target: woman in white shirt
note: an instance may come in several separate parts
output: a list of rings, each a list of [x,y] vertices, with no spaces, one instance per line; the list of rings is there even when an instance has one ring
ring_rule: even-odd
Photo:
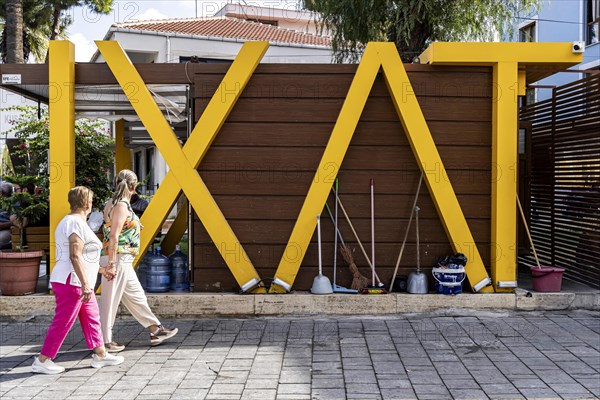
[[[93,231],[88,227],[86,219],[92,208],[93,192],[86,187],[78,186],[69,191],[68,196],[71,212],[61,220],[55,231],[56,251],[56,263],[51,273],[50,280],[55,296],[56,304],[55,315],[46,335],[40,355],[35,359],[31,370],[36,373],[55,374],[63,372],[65,368],[56,364],[52,361],[56,356],[69,331],[78,317],[88,348],[93,350],[91,366],[95,368],[120,364],[124,361],[124,357],[111,355],[105,349],[100,326],[99,308],[94,293],[94,289],[99,268],[99,261],[102,244]]]

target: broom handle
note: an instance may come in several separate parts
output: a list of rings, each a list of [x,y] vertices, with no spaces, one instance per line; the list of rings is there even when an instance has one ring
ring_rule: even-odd
[[[390,288],[389,292],[392,292],[393,288],[393,284],[397,275],[398,270],[405,246],[414,214],[414,210],[417,204],[419,194],[423,178],[423,173],[421,172],[416,193],[408,223],[403,240],[397,261],[395,267],[395,268],[391,282],[389,286]]]
[[[334,225],[335,225],[335,221],[332,213],[327,203],[325,205],[331,220]],[[336,230],[339,237],[340,242],[342,246],[345,246],[344,240],[338,227],[336,227]]]
[[[335,184],[336,199],[335,210],[335,219],[334,223],[335,227],[334,238],[334,248],[333,267],[334,271],[333,272],[333,277],[334,285],[337,286],[337,256],[338,240],[337,242],[338,237],[337,233],[338,229],[338,206],[337,202],[338,186],[338,180],[336,177]]]
[[[364,256],[370,268],[372,269],[372,265],[368,255],[358,236],[358,235],[352,224],[350,219],[345,209],[341,200],[338,195],[337,199],[339,203],[339,206],[347,221]],[[378,282],[378,283],[382,283],[381,282],[377,274],[375,273],[374,275]]]
[[[375,287],[375,249],[374,226],[374,180],[375,179],[371,178],[370,186],[371,198],[371,229],[372,255],[371,259],[372,263],[372,286]]]
[[[534,245],[528,226],[526,220],[517,192],[516,197],[517,203],[524,225],[528,238],[532,248],[533,252],[538,268],[542,268],[541,267]]]
[[[318,243],[318,259],[319,271],[319,275],[322,275],[322,260],[321,239],[321,235],[320,218],[320,214],[318,214],[317,217],[317,223]]]
[[[420,247],[419,226],[419,211],[420,209],[417,205],[415,208],[415,215],[416,235],[416,244],[417,264],[417,273],[420,273]]]

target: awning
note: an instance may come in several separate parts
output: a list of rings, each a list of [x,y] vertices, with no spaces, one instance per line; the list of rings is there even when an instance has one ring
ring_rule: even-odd
[[[127,121],[136,121],[140,120],[120,85],[76,85],[75,94],[75,108],[76,118],[101,119],[112,121],[123,119]],[[187,104],[188,85],[181,85],[149,84],[147,87],[167,121],[174,124],[186,120],[187,116],[186,104]],[[53,87],[45,85],[12,85],[7,87],[3,85],[4,89],[14,91],[26,97],[37,100],[47,104],[51,95],[49,94]],[[126,90],[133,91],[137,89],[127,87]]]
[[[126,121],[124,134],[125,144],[129,147],[143,145],[152,145],[152,141],[122,88],[118,85],[76,85],[75,92],[75,119],[105,120],[111,122],[121,120]],[[166,120],[180,139],[185,139],[188,135],[187,128],[189,84],[148,84],[147,87]],[[36,100],[43,104],[47,104],[50,98],[56,95],[50,85],[36,85],[27,84],[3,86],[4,89],[20,94],[28,98]],[[134,87],[126,87],[127,90],[135,91]]]

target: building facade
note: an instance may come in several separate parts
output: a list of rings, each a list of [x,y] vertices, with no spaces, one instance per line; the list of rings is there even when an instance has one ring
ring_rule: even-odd
[[[600,69],[600,0],[588,0],[558,1],[544,0],[539,11],[535,10],[522,13],[516,17],[514,37],[521,42],[582,42],[585,48],[582,63],[569,69],[580,72],[560,72],[538,82],[533,86],[528,94],[528,102],[545,100],[551,96],[553,87],[560,86],[580,79]]]

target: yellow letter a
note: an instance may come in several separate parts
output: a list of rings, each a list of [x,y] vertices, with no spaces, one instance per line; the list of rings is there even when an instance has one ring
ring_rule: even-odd
[[[424,173],[425,179],[437,210],[454,251],[459,252],[469,249],[467,269],[467,276],[471,286],[490,280],[451,184],[447,179],[435,179],[440,176],[447,176],[445,169],[417,100],[414,96],[402,97],[402,90],[413,92],[404,67],[393,43],[369,43],[362,58],[343,105],[309,191],[292,232],[286,249],[292,248],[301,255],[294,258],[286,257],[286,250],[279,264],[275,277],[275,283],[280,286],[273,285],[270,292],[279,292],[291,288],[316,226],[316,215],[321,213],[330,191],[332,182],[319,179],[324,173],[331,172],[331,165],[336,166],[335,176],[343,160],[378,72],[381,67],[394,104],[419,166]],[[483,287],[482,292],[494,291],[492,287]],[[436,174],[430,174],[426,172],[436,166]]]

